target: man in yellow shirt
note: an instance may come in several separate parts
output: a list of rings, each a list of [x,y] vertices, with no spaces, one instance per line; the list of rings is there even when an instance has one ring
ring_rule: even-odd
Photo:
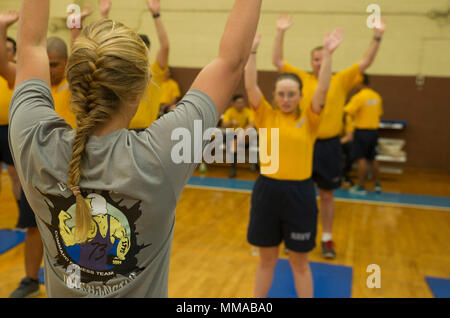
[[[9,12],[0,14],[0,171],[1,173],[3,163],[5,164],[12,183],[12,188],[16,201],[19,202],[20,196],[20,183],[18,175],[14,165],[9,146],[8,139],[9,109],[10,101],[12,97],[14,85],[14,76],[8,76],[9,74],[8,70],[15,64],[16,48],[16,44],[15,40],[7,36],[7,28],[14,23],[18,17],[18,13],[13,11]],[[1,189],[1,182],[0,184],[0,191]]]
[[[254,115],[254,111],[247,106],[243,95],[238,94],[233,96],[232,103],[231,107],[227,109],[224,115],[222,123],[222,128],[231,128],[235,129],[242,128],[236,136],[233,144],[227,145],[230,149],[227,148],[227,152],[233,153],[234,157],[232,164],[232,168],[229,174],[229,177],[232,178],[236,177],[237,148],[240,144],[241,145],[245,144],[245,140],[242,139],[245,138],[245,130],[252,128],[255,128],[254,122],[255,120]],[[251,165],[253,171],[256,166],[254,162]]]
[[[378,142],[378,129],[381,117],[383,113],[383,101],[379,94],[369,87],[369,78],[365,74],[363,84],[359,84],[360,91],[355,95],[351,99],[344,109],[345,113],[353,117],[355,128],[354,139],[351,151],[351,156],[353,160],[357,160],[358,166],[358,185],[352,188],[351,192],[357,194],[366,194],[364,184],[367,173],[367,161],[371,161],[372,174],[375,184],[375,192],[381,192],[381,187],[379,183],[378,172],[378,163],[376,159],[376,149]]]
[[[333,190],[340,187],[342,170],[341,165],[341,148],[339,137],[343,124],[343,109],[348,94],[353,87],[362,80],[362,74],[373,62],[378,51],[385,28],[384,20],[379,27],[374,29],[374,35],[368,49],[362,59],[348,68],[333,75],[327,96],[326,105],[314,150],[313,177],[318,186],[321,203],[321,218],[323,230],[322,241],[322,255],[326,258],[335,258],[336,254],[332,237],[332,229],[334,210]],[[292,18],[283,14],[277,21],[277,31],[273,54],[273,64],[280,73],[295,73],[300,77],[303,83],[303,93],[304,97],[300,104],[301,109],[308,105],[317,86],[319,73],[323,57],[323,47],[318,47],[312,50],[311,59],[312,73],[308,73],[294,67],[284,60],[283,53],[283,45],[285,32],[292,26]]]
[[[170,68],[168,68],[165,75],[165,79],[161,86],[160,110],[160,112],[165,113],[166,108],[170,107],[178,102],[181,96],[180,88],[178,84],[171,76],[171,72]]]
[[[76,128],[76,121],[75,116],[70,107],[71,95],[68,83],[65,77],[65,70],[68,57],[68,49],[66,43],[61,39],[56,37],[52,37],[47,40],[47,51],[49,58],[50,67],[51,89],[52,94],[55,104],[55,112],[64,119],[72,128]]]
[[[151,67],[152,77],[146,94],[139,105],[138,110],[131,122],[129,128],[138,131],[148,128],[158,117],[160,108],[161,92],[161,87],[166,77],[166,72],[168,71],[169,53],[169,39],[161,18],[160,11],[160,0],[147,0],[147,5],[149,10],[153,17],[157,33],[160,46],[156,56],[156,60]],[[150,50],[150,42],[147,36],[140,34],[141,37]]]

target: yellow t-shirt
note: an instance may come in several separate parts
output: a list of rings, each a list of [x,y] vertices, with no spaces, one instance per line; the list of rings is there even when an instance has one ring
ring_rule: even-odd
[[[261,137],[261,129],[260,131],[259,150],[261,173],[267,177],[282,180],[294,180],[298,181],[305,180],[311,177],[313,164],[313,151],[319,125],[321,121],[321,117],[313,112],[311,104],[303,110],[299,118],[296,118],[298,114],[285,114],[278,109],[272,108],[270,104],[262,97],[260,104],[255,110],[255,124],[259,129],[263,128],[267,128],[267,140]],[[276,154],[271,154],[271,144],[272,135],[271,128],[279,128],[279,145],[278,149],[279,153],[279,160],[278,171],[272,174],[264,174],[262,170],[265,167],[269,167],[273,162],[266,163],[263,154],[267,154],[273,158]],[[273,150],[276,151],[276,146]]]
[[[332,75],[329,90],[327,94],[326,103],[322,113],[323,118],[316,138],[325,139],[335,137],[339,135],[343,129],[343,119],[344,111],[343,111],[347,96],[354,86],[360,82],[362,82],[362,75],[359,68],[359,64],[355,63],[354,65],[347,69]],[[286,62],[282,71],[284,73],[294,73],[299,76],[303,83],[303,98],[299,108],[303,109],[305,105],[311,105],[311,101],[318,84],[318,79],[312,74],[303,71],[294,67]]]
[[[355,129],[355,125],[354,124],[353,119],[350,115],[346,114],[345,113],[344,120],[344,126],[343,135],[347,134],[348,133],[353,133]]]
[[[247,107],[243,108],[240,112],[234,107],[229,107],[226,111],[223,118],[223,123],[228,123],[234,120],[238,122],[240,124],[237,126],[232,128],[244,128],[250,124],[248,123],[251,123],[255,121],[254,115],[254,111],[251,109]]]
[[[162,69],[159,65],[157,61],[152,64],[151,69],[152,77],[146,93],[143,97],[141,101],[137,111],[134,117],[130,123],[129,129],[144,129],[149,127],[157,118],[159,113],[161,92],[161,86],[165,78],[165,73],[169,67],[166,67],[166,69]]]
[[[383,104],[381,96],[376,92],[369,88],[365,88],[360,90],[360,92],[353,96],[350,101],[345,107],[344,111],[350,115],[354,118],[354,122],[356,129],[378,129],[381,117],[383,113]]]
[[[70,107],[71,95],[68,82],[65,78],[60,84],[55,86],[51,86],[51,92],[54,100],[55,106],[55,112],[65,120],[72,128],[76,128],[76,118]]]
[[[13,93],[13,89],[10,88],[7,81],[2,77],[0,77],[0,126],[3,126],[8,125],[9,121],[9,107],[10,103]]]
[[[164,81],[161,86],[161,91],[160,104],[168,104],[172,103],[173,100],[178,98],[182,95],[181,94],[178,83],[174,80],[173,79],[169,79],[165,81]]]

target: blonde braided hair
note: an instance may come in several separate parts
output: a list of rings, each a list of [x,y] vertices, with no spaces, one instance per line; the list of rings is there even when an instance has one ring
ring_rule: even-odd
[[[120,23],[103,19],[84,29],[82,34],[76,41],[73,46],[71,55],[67,64],[66,74],[72,94],[71,103],[71,108],[76,117],[76,123],[75,134],[72,151],[72,159],[69,166],[68,185],[72,190],[76,198],[76,217],[75,236],[78,243],[86,242],[92,222],[91,211],[81,192],[79,186],[82,175],[82,161],[86,144],[94,129],[105,123],[126,104],[142,95],[148,84],[150,76],[149,69],[148,50],[141,38],[132,30]]]

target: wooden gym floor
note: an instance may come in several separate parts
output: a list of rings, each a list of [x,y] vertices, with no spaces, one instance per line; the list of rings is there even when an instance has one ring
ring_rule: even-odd
[[[379,297],[434,297],[424,277],[450,278],[450,254],[447,249],[450,238],[450,209],[435,209],[428,207],[413,207],[384,204],[337,201],[333,233],[338,257],[332,261],[324,260],[320,254],[321,227],[320,222],[316,249],[310,253],[310,260],[315,262],[348,266],[352,267],[351,298]],[[192,188],[187,185],[178,204],[169,281],[169,297],[193,298],[202,297],[247,298],[253,295],[254,277],[259,257],[253,255],[254,249],[246,242],[246,233],[249,216],[250,193]],[[406,170],[403,175],[382,175],[383,190],[387,192],[398,192],[411,194],[450,197],[450,173],[413,170]],[[24,274],[24,243],[0,255],[0,297],[7,297],[17,286]],[[0,229],[13,229],[17,221],[18,212],[11,190],[8,174],[4,170],[1,175],[2,189],[0,196]],[[381,269],[381,289],[369,289],[366,284],[368,275],[366,271],[368,264],[378,264]],[[210,167],[204,175],[196,172],[196,176],[227,178],[228,168]],[[257,174],[244,169],[238,169],[238,179],[255,180]],[[41,297],[46,297],[45,287],[41,286]],[[288,258],[281,248],[279,257]]]

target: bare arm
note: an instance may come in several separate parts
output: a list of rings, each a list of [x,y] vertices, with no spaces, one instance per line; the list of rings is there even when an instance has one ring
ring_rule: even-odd
[[[340,140],[341,144],[347,143],[353,140],[353,132],[347,132]]]
[[[324,41],[323,59],[320,70],[318,80],[318,85],[312,99],[312,109],[316,114],[320,114],[322,110],[325,105],[327,93],[331,79],[331,75],[332,55],[337,48],[343,40],[343,34],[341,29],[336,29],[329,35],[327,34]]]
[[[109,14],[112,4],[111,0],[99,0],[99,7],[101,16],[103,19],[107,19],[109,18]]]
[[[369,45],[369,47],[366,52],[362,59],[359,63],[359,66],[361,73],[365,72],[372,64],[374,61],[379,49],[381,42],[382,37],[384,33],[386,27],[386,23],[382,18],[380,27],[374,29],[374,35],[372,40]]]
[[[75,41],[81,33],[82,31],[84,20],[87,17],[91,15],[93,11],[92,7],[88,4],[86,4],[83,9],[82,14],[81,12],[80,22],[81,24],[79,28],[75,27],[71,28],[71,45],[72,47]]]
[[[262,97],[262,93],[258,85],[257,69],[256,62],[256,52],[259,46],[261,38],[261,35],[257,35],[253,41],[252,52],[248,61],[247,65],[245,69],[245,86],[249,101],[251,105],[255,108],[259,106]]]
[[[17,66],[16,87],[24,81],[28,79],[35,78],[41,79],[45,81],[50,85],[50,79],[49,60],[46,47],[47,39],[47,34],[49,15],[49,0],[22,0],[21,12],[19,21],[18,44],[18,59]]]
[[[8,60],[7,48],[6,44],[7,40],[7,29],[16,22],[19,18],[19,12],[13,10],[9,10],[8,12],[0,14],[0,76],[6,79],[10,87],[13,87],[14,85],[16,73],[16,64]]]
[[[161,17],[155,17],[160,14],[160,0],[147,0],[147,5],[150,11],[154,17],[154,21],[160,45],[160,47],[157,53],[156,59],[160,67],[164,69],[168,66],[169,56],[169,48],[170,50],[169,39],[166,30],[162,22]]]
[[[235,3],[227,22],[221,41],[218,57],[214,60],[202,70],[195,80],[191,88],[200,90],[206,93],[214,102],[218,110],[219,115],[223,113],[231,99],[231,97],[241,79],[243,70],[248,60],[251,49],[253,39],[255,35],[260,14],[262,0],[235,0]]]
[[[284,44],[284,36],[286,31],[292,26],[293,22],[291,17],[287,15],[280,15],[277,20],[277,31],[274,44],[273,51],[273,57],[272,61],[273,65],[277,68],[278,72],[282,72],[285,63],[284,58],[283,48]]]

